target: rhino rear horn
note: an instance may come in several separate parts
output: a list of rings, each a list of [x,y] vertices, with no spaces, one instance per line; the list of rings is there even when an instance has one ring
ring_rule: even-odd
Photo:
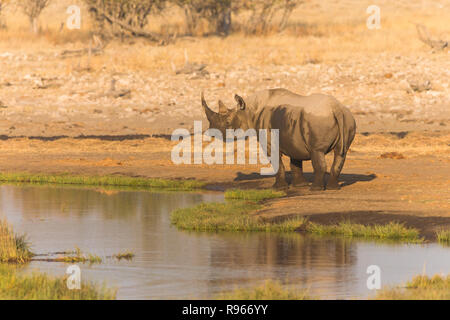
[[[225,112],[226,114],[228,110],[224,103],[220,100],[218,101],[219,109],[219,113],[224,114]]]

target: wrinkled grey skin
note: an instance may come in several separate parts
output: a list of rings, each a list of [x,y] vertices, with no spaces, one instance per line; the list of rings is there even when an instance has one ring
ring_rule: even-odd
[[[350,111],[332,96],[320,94],[315,94],[308,96],[301,96],[284,89],[271,89],[261,91],[245,99],[236,94],[237,108],[233,110],[227,109],[223,103],[219,100],[219,113],[216,113],[209,108],[202,94],[202,105],[209,121],[210,127],[219,129],[225,135],[225,129],[279,129],[280,141],[280,166],[276,177],[275,188],[286,188],[285,169],[281,159],[282,154],[289,156],[290,160],[294,186],[305,186],[307,182],[303,175],[302,161],[311,160],[314,170],[314,179],[311,190],[324,190],[326,169],[325,154],[334,151],[334,159],[331,169],[327,189],[339,189],[338,179],[344,164],[347,152],[354,138],[356,130],[356,123]],[[267,151],[272,150],[268,144]]]

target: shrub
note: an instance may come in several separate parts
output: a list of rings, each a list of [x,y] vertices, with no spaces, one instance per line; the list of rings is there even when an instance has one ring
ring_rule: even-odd
[[[184,10],[187,32],[192,35],[195,34],[201,19],[206,19],[215,33],[222,35],[228,35],[231,30],[231,23],[232,3],[236,1],[228,0],[175,0],[173,1]]]
[[[131,35],[140,35],[143,33],[143,29],[148,25],[151,14],[159,13],[166,5],[167,0],[85,0],[90,13],[95,21],[96,29],[101,31],[101,35],[105,37]]]
[[[38,33],[38,18],[43,10],[50,4],[50,0],[19,0],[19,2],[18,3],[25,15],[29,18],[31,29],[34,33]]]
[[[264,34],[268,32],[272,26],[278,32],[283,31],[286,27],[293,10],[302,3],[305,2],[302,0],[242,0],[242,9],[251,11],[250,17],[243,23],[244,31],[248,34],[258,34],[256,33]],[[273,24],[274,17],[279,13],[281,13],[280,21],[274,27]]]

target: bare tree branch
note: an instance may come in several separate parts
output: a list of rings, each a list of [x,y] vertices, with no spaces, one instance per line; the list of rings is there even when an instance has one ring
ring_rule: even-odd
[[[36,33],[38,32],[38,27],[37,20],[42,11],[49,5],[50,1],[51,0],[19,0],[19,2],[18,3],[25,15],[27,15],[30,21],[30,25],[33,32]]]
[[[131,27],[131,26],[124,23],[116,19],[104,12],[100,13],[111,23],[117,24],[119,26],[125,30],[130,32],[134,35],[140,37],[144,37],[157,42],[161,41],[161,40],[160,36],[154,33]]]
[[[448,41],[439,40],[435,40],[431,39],[431,38],[426,27],[425,26],[420,24],[416,24],[416,27],[418,34],[420,40],[429,46],[434,49],[442,50],[450,46]]]

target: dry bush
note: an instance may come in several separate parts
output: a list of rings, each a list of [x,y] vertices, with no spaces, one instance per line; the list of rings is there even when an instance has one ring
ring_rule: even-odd
[[[216,34],[227,35],[231,32],[231,22],[232,4],[236,1],[228,0],[173,0],[176,4],[183,8],[185,16],[185,21],[188,34],[194,35],[200,23],[201,19],[206,19]]]
[[[185,15],[185,21],[188,34],[194,35],[198,33],[198,29],[201,24],[201,20],[206,20],[208,23],[212,32],[221,35],[229,35],[232,29],[240,29],[235,26],[240,25],[243,30],[248,34],[257,34],[266,33],[271,29],[278,32],[284,30],[293,11],[297,6],[304,2],[304,0],[173,0],[176,4],[183,8]],[[279,15],[279,21],[274,25],[274,17]],[[233,27],[232,22],[232,13],[233,19],[237,22]]]
[[[10,4],[10,0],[0,0],[0,15],[1,15],[3,10]]]
[[[22,9],[23,13],[27,16],[30,22],[30,26],[33,33],[37,34],[39,29],[38,28],[38,18],[43,10],[50,4],[51,0],[19,0],[18,4]]]
[[[95,26],[97,30],[101,30],[101,34],[106,37],[117,36],[123,37],[124,35],[143,36],[147,35],[144,29],[149,23],[149,19],[152,14],[159,13],[165,7],[167,0],[84,0],[88,7],[89,11],[95,22]]]
[[[294,9],[304,2],[303,0],[243,0],[241,4],[241,10],[246,10],[250,11],[250,15],[248,19],[242,23],[245,32],[248,34],[266,34],[271,29],[279,32],[284,30]],[[280,14],[280,20],[274,25],[274,19],[277,14]]]
[[[8,0],[0,0],[0,29],[4,29],[6,28],[6,24],[3,22],[3,18],[2,15],[4,10],[8,5],[11,2]]]

